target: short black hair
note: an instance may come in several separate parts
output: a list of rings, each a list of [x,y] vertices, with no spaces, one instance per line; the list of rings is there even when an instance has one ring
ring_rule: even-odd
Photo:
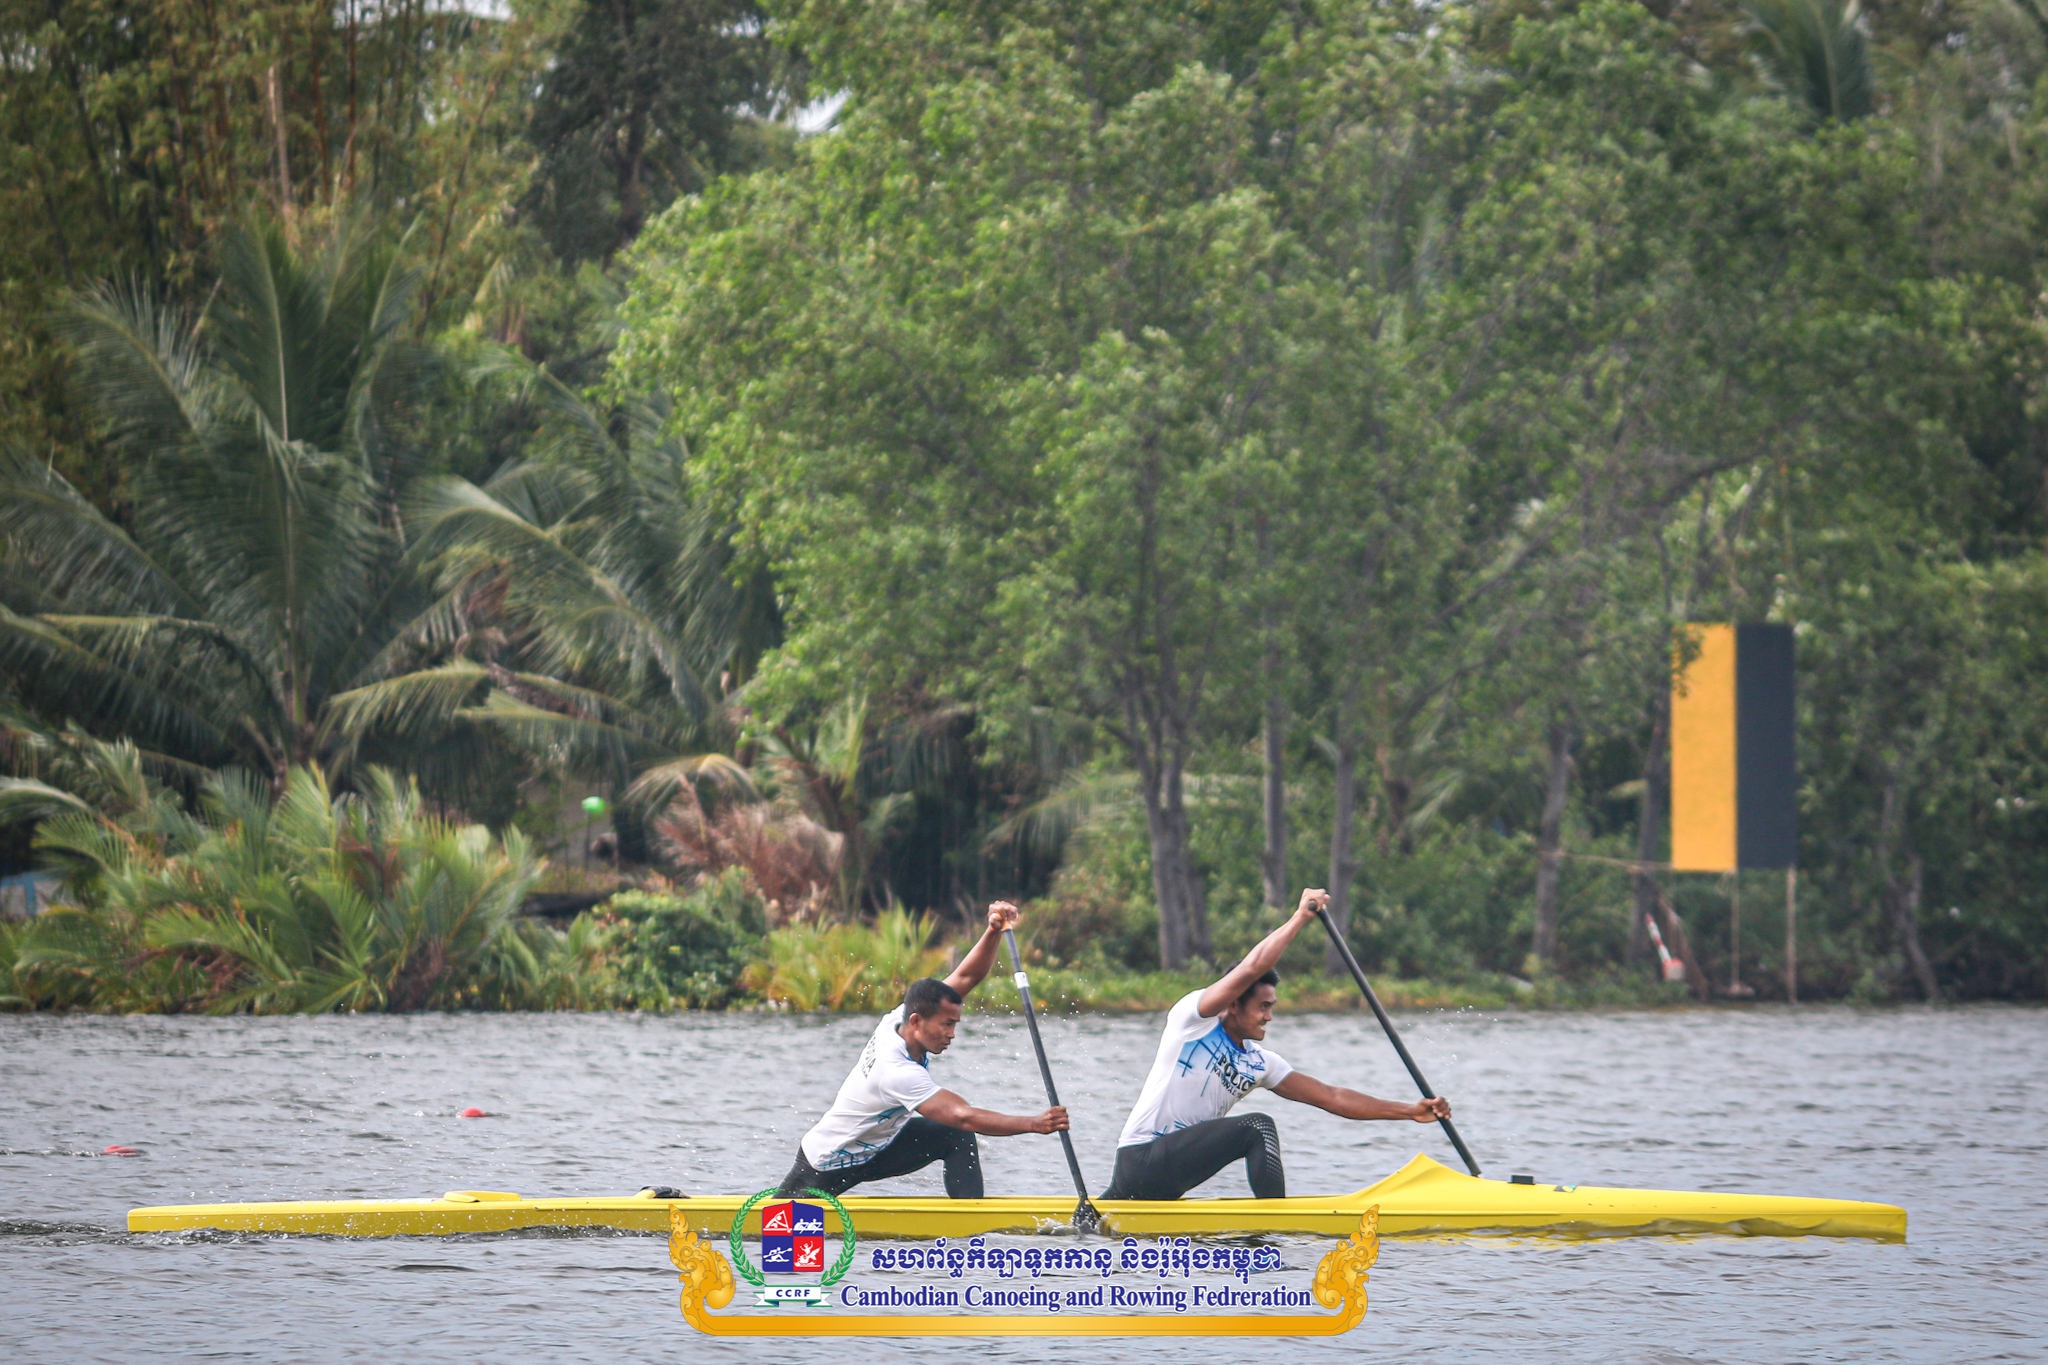
[[[936,978],[926,977],[913,982],[907,990],[904,1000],[904,1016],[917,1015],[928,1019],[936,1017],[939,1005],[948,1002],[956,1004],[962,1003],[964,997],[947,982]]]
[[[1269,969],[1247,985],[1237,998],[1237,1003],[1242,1003],[1251,996],[1259,985],[1272,985],[1277,989],[1280,979],[1277,969]]]

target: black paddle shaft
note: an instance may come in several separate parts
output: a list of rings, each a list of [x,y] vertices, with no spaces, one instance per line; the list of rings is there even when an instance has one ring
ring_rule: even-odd
[[[1435,1098],[1436,1094],[1411,1056],[1347,944],[1325,912],[1319,907],[1315,912],[1343,959],[1355,981],[1424,1098]],[[1449,1117],[1443,1117],[1439,1122],[1473,1177],[1480,1175],[1480,1169]]]
[[[1060,1105],[1045,1049],[1036,1021],[1027,978],[1013,931],[1006,929],[1003,936],[1013,965],[1013,978],[1020,994],[1049,1105],[1056,1108]],[[1077,1207],[1077,1223],[1084,1218],[1099,1226],[1100,1218],[1086,1194],[1085,1182],[1069,1132],[1061,1129],[1059,1135],[1080,1203]]]

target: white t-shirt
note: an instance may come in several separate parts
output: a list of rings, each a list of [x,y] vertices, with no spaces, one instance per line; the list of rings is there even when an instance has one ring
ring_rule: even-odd
[[[881,1021],[823,1117],[801,1138],[801,1149],[813,1168],[821,1172],[858,1165],[872,1158],[896,1138],[916,1110],[941,1089],[930,1077],[925,1064],[913,1059],[897,1029],[906,1016],[901,1004]]]
[[[1141,1145],[1175,1131],[1223,1116],[1253,1087],[1276,1088],[1294,1069],[1275,1052],[1250,1039],[1241,1048],[1224,1029],[1220,1018],[1203,1018],[1199,1012],[1200,990],[1183,997],[1170,1008],[1153,1066],[1119,1140],[1119,1147]]]

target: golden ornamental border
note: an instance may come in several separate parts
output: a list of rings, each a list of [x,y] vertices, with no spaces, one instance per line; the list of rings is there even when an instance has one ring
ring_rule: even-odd
[[[1367,1311],[1367,1272],[1378,1257],[1378,1205],[1367,1208],[1355,1233],[1320,1259],[1310,1287],[1316,1300],[1335,1314],[1177,1316],[1133,1315],[990,1315],[985,1317],[891,1316],[714,1316],[712,1310],[728,1306],[737,1291],[732,1269],[726,1258],[690,1228],[680,1208],[671,1205],[669,1250],[682,1282],[681,1311],[686,1321],[708,1335],[727,1337],[965,1337],[1000,1336],[1075,1337],[1335,1336],[1357,1327]]]

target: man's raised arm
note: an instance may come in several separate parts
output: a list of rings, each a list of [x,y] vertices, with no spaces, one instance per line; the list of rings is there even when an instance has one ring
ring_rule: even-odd
[[[1014,904],[998,900],[989,906],[987,924],[982,936],[947,978],[945,982],[964,997],[983,980],[994,966],[1002,933],[1016,924],[1019,912]]]
[[[1230,1007],[1262,975],[1276,966],[1287,947],[1304,926],[1314,918],[1316,910],[1328,906],[1328,893],[1321,889],[1305,889],[1295,912],[1256,946],[1231,970],[1204,991],[1198,1003],[1199,1014],[1205,1018],[1214,1017]]]

